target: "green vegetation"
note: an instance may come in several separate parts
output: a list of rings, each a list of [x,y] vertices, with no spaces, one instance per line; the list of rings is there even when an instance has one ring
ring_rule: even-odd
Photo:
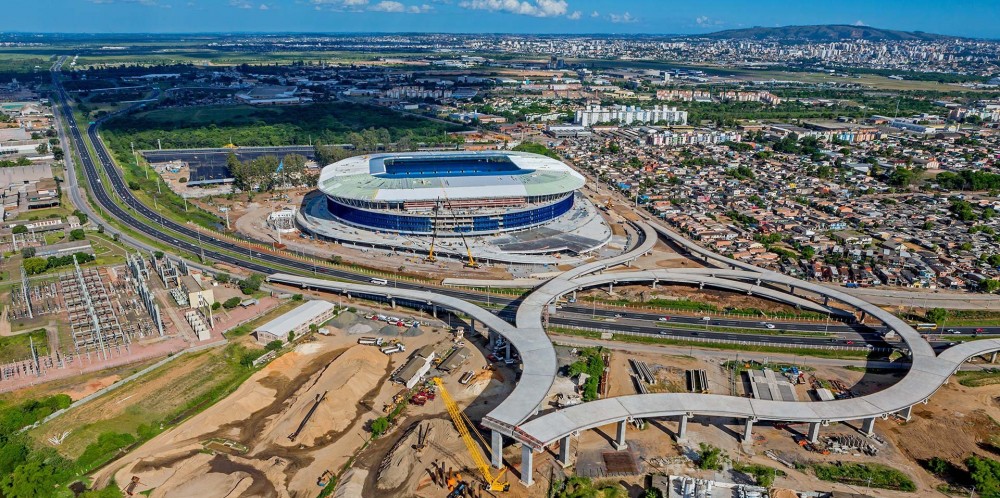
[[[67,395],[57,395],[41,400],[29,400],[13,406],[0,406],[0,494],[6,498],[26,498],[50,496],[53,488],[69,480],[74,475],[74,465],[50,448],[35,449],[29,439],[20,430],[38,422],[54,412],[69,407],[71,400]]]
[[[268,342],[265,346],[265,350],[270,352],[271,351],[275,351],[280,350],[283,344],[281,340],[275,340]]]
[[[1000,498],[1000,461],[975,455],[971,455],[962,461],[964,468],[940,457],[935,457],[919,462],[926,470],[947,483],[941,490],[950,494],[969,494],[969,487],[974,487],[976,495],[985,498]]]
[[[247,278],[239,281],[238,286],[243,294],[250,295],[259,291],[264,279],[263,275],[257,274],[253,274]]]
[[[87,253],[78,252],[71,255],[59,256],[50,256],[47,258],[33,257],[23,260],[22,265],[28,275],[37,275],[43,273],[48,270],[70,265],[73,265],[74,259],[80,264],[84,264],[95,260],[95,257]]]
[[[783,471],[767,466],[756,464],[738,464],[733,466],[734,470],[738,471],[753,477],[757,485],[767,488],[772,486],[775,478],[786,475]]]
[[[46,329],[42,328],[28,332],[7,336],[0,337],[0,361],[6,362],[25,359],[29,357],[31,353],[31,344],[33,341],[35,350],[41,357],[48,354],[48,345]]]
[[[994,368],[989,369],[979,370],[960,371],[956,373],[960,384],[967,387],[980,387],[990,385],[1000,384],[1000,369]]]
[[[610,481],[594,482],[590,478],[578,476],[574,476],[563,480],[556,480],[551,483],[547,496],[553,498],[625,498],[629,495],[627,490],[618,482]]]
[[[963,190],[982,191],[1000,189],[1000,174],[991,173],[979,170],[968,169],[957,172],[942,172],[937,175],[935,179],[938,184],[943,188],[954,190]]]
[[[514,151],[526,152],[543,155],[558,160],[560,159],[559,155],[542,144],[531,142],[524,142],[513,148]]]
[[[589,375],[583,387],[583,401],[589,401],[596,400],[599,394],[598,390],[600,379],[603,374],[606,367],[602,357],[603,353],[603,348],[587,348],[580,350],[579,355],[581,358],[569,366],[569,376],[573,377],[583,374]]]
[[[389,420],[385,417],[380,417],[373,420],[370,424],[370,431],[373,437],[378,437],[385,433],[388,429],[390,425]]]
[[[939,325],[943,324],[948,318],[949,314],[948,310],[940,308],[934,308],[929,310],[925,314],[925,319],[931,322],[935,323]]]
[[[726,457],[726,456],[722,454],[722,450],[712,445],[703,442],[699,444],[698,458],[697,465],[699,469],[706,470],[722,470],[722,465]]]
[[[912,492],[916,490],[916,486],[910,477],[898,470],[887,466],[875,463],[858,463],[841,462],[833,464],[813,464],[812,467],[817,478],[827,481],[856,485],[862,485],[877,488]]]
[[[241,299],[238,297],[232,297],[223,302],[222,306],[227,309],[233,309],[237,307],[241,303]]]

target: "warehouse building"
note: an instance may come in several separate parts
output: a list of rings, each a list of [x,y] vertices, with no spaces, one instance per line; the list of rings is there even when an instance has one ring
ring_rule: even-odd
[[[452,351],[438,367],[440,370],[451,373],[461,367],[468,359],[471,355],[471,352],[468,347],[463,346]]]
[[[436,353],[431,345],[426,345],[415,352],[408,362],[391,377],[393,381],[403,384],[408,388],[413,388],[423,377],[429,371],[436,356]]]
[[[309,330],[309,326],[314,324],[320,325],[333,318],[335,311],[335,305],[326,301],[316,300],[311,300],[300,306],[257,328],[254,332],[259,344],[266,344],[275,340],[288,341],[289,333],[294,333],[294,337],[299,337]]]

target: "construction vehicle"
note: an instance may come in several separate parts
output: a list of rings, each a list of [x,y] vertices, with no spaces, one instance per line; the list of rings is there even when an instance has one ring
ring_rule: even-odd
[[[333,477],[333,473],[329,470],[325,470],[317,480],[317,486],[322,487],[327,486]]]
[[[486,449],[491,447],[476,428],[475,424],[460,409],[445,388],[441,377],[434,377],[433,381],[437,386],[447,410],[469,453],[484,479],[484,487],[488,490],[494,492],[505,492],[509,490],[510,484],[502,479],[507,469],[502,465],[496,476],[492,474],[489,461],[485,457],[481,449],[471,435],[474,432]]]
[[[437,259],[434,253],[434,249],[438,231],[437,228],[437,217],[440,206],[440,199],[438,199],[433,207],[432,226],[433,231],[428,254],[425,258],[425,262],[435,262]]]
[[[449,199],[448,199],[446,191],[442,190],[447,207],[452,214],[452,216],[456,223],[455,229],[460,235],[467,252],[468,259],[463,266],[470,268],[480,268],[480,264],[476,262],[471,252],[471,248],[464,234],[464,231],[458,230],[457,221],[457,217],[451,204]]]

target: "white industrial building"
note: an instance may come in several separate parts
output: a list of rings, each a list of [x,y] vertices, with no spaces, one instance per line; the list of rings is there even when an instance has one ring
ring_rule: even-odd
[[[663,123],[671,125],[687,125],[688,113],[673,107],[656,105],[651,109],[647,110],[636,106],[614,105],[609,107],[603,107],[598,104],[592,104],[581,110],[577,110],[575,114],[575,123],[584,126],[591,126],[602,123],[614,123],[621,124],[644,123],[652,124]]]
[[[320,325],[334,317],[335,305],[326,301],[318,300],[311,300],[293,310],[286,313],[255,329],[254,333],[257,339],[258,343],[265,344],[275,340],[288,341],[289,333],[294,333],[295,337],[300,337],[308,330],[310,325]]]

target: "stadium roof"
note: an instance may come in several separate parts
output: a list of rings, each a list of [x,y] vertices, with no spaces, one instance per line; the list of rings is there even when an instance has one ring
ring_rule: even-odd
[[[572,192],[583,187],[585,178],[560,161],[539,154],[505,151],[485,151],[479,152],[457,151],[453,152],[422,152],[377,154],[352,157],[327,166],[322,171],[318,184],[320,191],[335,197],[367,201],[386,202],[526,197],[553,195]]]

